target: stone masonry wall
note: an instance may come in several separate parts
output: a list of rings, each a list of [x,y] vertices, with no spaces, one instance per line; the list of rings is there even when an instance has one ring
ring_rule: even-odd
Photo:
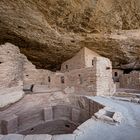
[[[79,52],[72,58],[63,63],[61,67],[61,72],[64,72],[76,69],[84,68],[85,66],[84,51],[84,49],[83,49]],[[69,69],[66,69],[66,65],[67,67]]]
[[[123,70],[117,69],[113,69],[112,71],[112,75],[115,82],[119,82],[120,77],[123,73]]]
[[[24,82],[26,84],[36,84],[45,85],[49,87],[47,88],[56,88],[65,89],[63,90],[67,93],[79,94],[84,95],[82,94],[91,95],[105,95],[103,94],[110,95],[112,92],[113,94],[114,86],[112,78],[112,68],[110,60],[102,57],[95,57],[93,63],[91,60],[92,64],[92,67],[88,67],[84,68],[71,70],[63,73],[61,72],[56,72],[56,73],[45,70],[37,70],[32,64],[28,63],[28,65],[25,65]]]
[[[32,63],[27,60],[27,58],[25,59],[24,68],[24,84],[27,85],[39,84],[42,85],[47,85],[49,84],[48,80],[48,76],[50,76],[54,73],[48,70],[38,69],[35,68],[35,67]]]
[[[120,88],[134,89],[139,90],[140,90],[140,72],[138,71],[134,71],[129,74],[125,74],[120,77]]]
[[[80,69],[72,70],[68,72],[65,73],[65,87],[69,87],[73,87],[73,91],[74,93],[79,94],[97,95],[113,95],[113,94],[115,91],[115,85],[112,78],[112,66],[110,60],[106,58],[100,57],[95,57],[93,63],[92,67]],[[69,90],[72,90],[71,88]],[[68,90],[68,88],[66,89]]]
[[[85,94],[96,95],[96,73],[95,68],[84,68],[82,69],[72,70],[72,71],[65,73],[66,79],[66,83],[65,87],[73,87],[74,89],[74,93],[79,94]]]
[[[99,56],[95,53],[85,48],[80,51],[76,56],[62,64],[62,71],[65,71],[63,72],[55,72],[55,73],[48,70],[38,69],[36,69],[34,65],[26,59],[28,58],[22,54],[20,54],[19,48],[11,44],[7,43],[8,44],[2,45],[0,47],[0,90],[1,101],[0,107],[3,106],[13,103],[23,97],[23,85],[45,85],[49,87],[47,88],[58,88],[65,91],[67,93],[94,95],[109,95],[114,92],[113,91],[114,86],[112,82],[112,68],[110,60]],[[5,90],[5,88],[13,88],[15,87],[19,90],[20,89],[19,93],[18,91],[13,89],[12,89],[12,93],[10,94],[9,95],[10,89]],[[8,97],[9,101],[4,102],[4,97]],[[68,64],[68,69],[66,72],[66,64]]]
[[[114,92],[115,94],[115,85],[112,78],[112,65],[110,60],[106,58],[101,57],[97,57],[95,63],[96,61],[96,73],[97,79],[96,83],[97,81],[96,85],[97,87],[96,86],[97,90],[97,95],[113,95]]]
[[[96,59],[96,57],[101,57],[101,56],[87,48],[84,48],[85,52],[84,50],[85,63],[85,67],[93,67],[94,63],[94,59]]]
[[[94,57],[98,57],[100,56],[96,53],[87,48],[84,48],[79,52],[72,58],[62,64],[61,69],[62,72],[70,71],[71,70],[84,68],[88,67],[92,67],[92,60],[94,60]]]

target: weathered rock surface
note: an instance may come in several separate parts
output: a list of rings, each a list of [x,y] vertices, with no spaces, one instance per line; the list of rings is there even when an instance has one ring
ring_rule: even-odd
[[[15,46],[11,44],[7,43],[5,45],[1,45],[0,48],[0,80],[1,78],[0,83],[0,89],[5,87],[6,88],[14,87],[18,86],[23,85],[23,65],[24,61],[23,57],[24,58],[22,54],[21,55],[19,49]]]
[[[5,0],[1,0],[0,3],[0,43],[10,42],[20,47],[21,51],[35,64],[39,67],[44,68],[54,69],[58,69],[61,63],[72,56],[83,47],[87,47],[95,51],[100,54],[109,58],[113,61],[113,66],[120,66],[120,64],[124,64],[130,62],[135,62],[140,53],[140,13],[140,0],[83,0],[46,0],[10,0],[12,1]]]
[[[20,53],[19,49],[15,46],[11,44],[6,43],[5,45],[1,45],[0,48],[0,108],[1,108],[8,105],[13,103],[17,101],[22,98],[24,94],[23,89],[23,69],[24,55],[20,54]]]
[[[0,109],[7,106],[20,100],[24,95],[23,88],[24,90],[25,86],[30,86],[30,88],[32,84],[40,84],[44,82],[45,80],[44,78],[45,74],[49,72],[48,70],[36,69],[36,68],[31,62],[27,60],[26,56],[20,53],[20,51],[18,47],[9,43],[5,43],[4,45],[0,45]],[[24,88],[23,86],[24,84]]]
[[[26,136],[25,136],[24,140],[51,140],[52,138],[52,136],[50,135],[28,135]]]
[[[18,86],[20,87],[6,88],[0,89],[0,108],[2,108],[16,102],[22,98],[24,94],[23,90],[22,92],[22,87]]]

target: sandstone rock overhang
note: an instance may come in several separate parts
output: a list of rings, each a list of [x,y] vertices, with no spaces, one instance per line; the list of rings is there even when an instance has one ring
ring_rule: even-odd
[[[62,0],[53,1],[49,0],[47,2],[43,0],[37,1],[32,0],[12,1],[4,0],[0,2],[0,10],[1,14],[0,19],[0,33],[1,31],[0,42],[2,44],[8,42],[12,43],[20,47],[20,50],[39,68],[44,68],[48,69],[55,70],[60,68],[61,63],[74,56],[74,54],[84,47],[87,47],[97,52],[102,55],[111,59],[114,67],[122,64],[126,64],[136,60],[137,56],[139,56],[140,50],[139,30],[140,26],[140,15],[138,14],[140,10],[140,6],[139,0],[110,0],[106,1],[100,0],[92,0],[80,1],[76,2],[73,0],[70,1]]]

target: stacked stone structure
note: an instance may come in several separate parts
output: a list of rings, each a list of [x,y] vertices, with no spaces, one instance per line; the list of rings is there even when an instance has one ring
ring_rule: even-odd
[[[140,71],[137,71],[133,70],[127,73],[123,72],[125,71],[121,69],[113,69],[112,73],[113,79],[116,85],[116,88],[119,89],[126,89],[130,90],[128,89],[132,90],[131,89],[135,91],[139,91],[140,89]]]
[[[112,78],[112,66],[110,60],[106,58],[102,57],[96,53],[84,47],[80,52],[78,52],[75,56],[69,60],[63,63],[60,71],[56,72],[52,72],[48,70],[36,69],[32,63],[27,60],[26,56],[20,53],[18,47],[8,43],[0,46],[0,69],[1,73],[0,74],[0,89],[8,92],[0,92],[0,96],[6,97],[9,99],[4,104],[4,99],[1,97],[0,99],[1,107],[14,102],[18,100],[23,97],[23,85],[25,90],[29,90],[34,91],[35,87],[37,91],[37,84],[48,90],[52,90],[55,88],[65,92],[66,93],[88,95],[112,95],[115,91],[114,84]],[[12,87],[13,95],[9,93]]]
[[[132,71],[131,73],[122,75],[120,78],[120,88],[132,89],[139,90],[140,90],[140,72],[138,71]]]
[[[62,72],[64,72],[67,79],[67,86],[75,88],[75,92],[82,93],[88,93],[91,95],[112,95],[115,91],[115,87],[112,78],[112,65],[110,60],[106,58],[102,57],[96,53],[92,51],[87,48],[83,48],[79,53],[69,60],[63,63],[61,69]]]

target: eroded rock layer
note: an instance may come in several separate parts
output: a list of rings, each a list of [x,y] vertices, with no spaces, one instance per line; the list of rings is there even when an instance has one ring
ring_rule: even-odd
[[[5,0],[1,0],[0,3],[0,43],[10,42],[20,47],[21,51],[35,64],[40,68],[59,69],[60,64],[72,56],[83,47],[87,47],[106,57],[110,58],[113,62],[114,67],[131,62],[135,62],[138,58],[140,53],[140,30],[139,32],[140,24],[140,0],[73,0],[46,0],[10,0],[12,1]]]

